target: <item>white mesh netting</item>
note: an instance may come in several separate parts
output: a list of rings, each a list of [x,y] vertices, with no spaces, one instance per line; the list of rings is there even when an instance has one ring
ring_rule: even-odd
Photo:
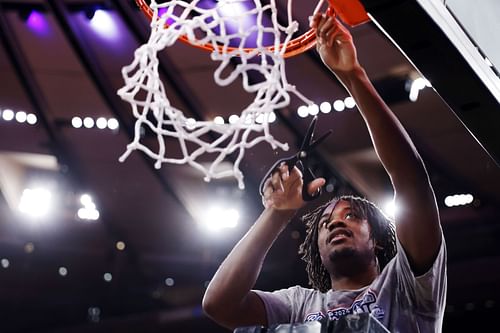
[[[221,0],[216,2],[213,8],[206,9],[199,6],[200,1],[195,0],[190,3],[176,0],[158,4],[153,0],[150,5],[154,12],[149,40],[135,51],[133,63],[121,69],[125,84],[118,92],[119,96],[130,104],[135,118],[134,138],[120,158],[122,162],[135,150],[140,150],[155,160],[155,167],[160,168],[163,163],[188,164],[202,172],[206,181],[216,178],[232,176],[236,178],[240,189],[244,188],[243,176],[240,165],[246,150],[261,142],[267,142],[274,148],[288,149],[288,144],[277,141],[270,133],[269,118],[274,116],[272,111],[289,106],[291,92],[310,105],[309,100],[297,91],[286,79],[284,54],[286,46],[298,28],[298,23],[291,17],[291,0],[288,4],[288,26],[278,24],[275,0],[263,6],[259,0]],[[210,59],[220,62],[214,73],[214,81],[221,86],[227,86],[241,76],[243,88],[255,96],[254,100],[241,111],[238,121],[231,123],[217,124],[212,121],[196,120],[186,117],[182,112],[171,105],[158,72],[159,63],[157,53],[165,48],[173,45],[182,35],[186,35],[191,43],[196,45],[211,44],[214,49]],[[240,14],[224,15],[230,7],[251,1],[253,8]],[[172,157],[167,150],[167,140],[177,140],[183,157]],[[144,130],[153,132],[157,141],[157,147],[153,149],[142,143]],[[273,34],[274,50],[269,50],[263,43],[264,35]],[[256,36],[255,47],[251,52],[245,51],[246,41],[251,36]],[[253,83],[248,71],[257,71],[263,79]],[[201,162],[200,157],[205,154],[215,154],[212,163]],[[223,170],[220,165],[232,155],[232,168]],[[251,28],[243,24],[250,15],[255,23]],[[262,23],[265,14],[272,24],[267,26]],[[227,27],[236,25],[233,33]],[[239,46],[233,50],[229,46],[235,44]],[[237,66],[233,60],[236,56],[239,60]],[[167,13],[158,15],[160,9]],[[169,26],[165,26],[168,17]]]

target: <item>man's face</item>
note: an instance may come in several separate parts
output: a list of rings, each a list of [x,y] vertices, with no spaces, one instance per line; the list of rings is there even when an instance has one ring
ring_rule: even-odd
[[[351,210],[350,202],[341,200],[340,202],[330,204],[325,210],[319,221],[318,232],[318,246],[322,262],[328,270],[339,259],[345,259],[365,257],[370,263],[374,256],[374,242],[370,237],[370,226],[366,219],[357,216],[355,212]]]

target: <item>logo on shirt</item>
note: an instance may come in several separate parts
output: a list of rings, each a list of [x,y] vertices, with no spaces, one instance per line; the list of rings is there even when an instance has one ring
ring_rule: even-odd
[[[312,313],[307,315],[306,316],[304,321],[318,321],[323,319],[326,317],[330,320],[337,320],[346,315],[352,314],[365,313],[370,313],[379,320],[382,320],[384,316],[384,311],[376,304],[377,296],[372,290],[368,290],[363,296],[363,297],[354,301],[351,306],[347,307],[339,307],[327,310],[326,316],[322,311]]]

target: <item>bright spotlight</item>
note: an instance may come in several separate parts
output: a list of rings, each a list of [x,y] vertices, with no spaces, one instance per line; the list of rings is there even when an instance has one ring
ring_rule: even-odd
[[[239,116],[234,114],[229,117],[229,122],[230,124],[234,124],[238,122],[239,118]]]
[[[343,101],[341,100],[336,100],[335,102],[334,100],[333,107],[337,112],[341,112],[345,109],[345,105]]]
[[[213,121],[215,122],[213,123],[220,125],[224,124],[224,118],[220,116],[216,116]]]
[[[118,30],[116,25],[109,11],[101,9],[97,9],[94,14],[90,21],[90,24],[95,31],[103,37],[108,38],[114,38],[118,36]]]
[[[17,122],[22,123],[26,122],[27,118],[27,116],[26,112],[22,111],[18,111],[15,115],[15,118]]]
[[[92,202],[92,197],[88,194],[83,194],[82,196],[81,194],[80,200],[81,204],[85,206],[86,206],[92,203],[93,201]]]
[[[472,203],[474,199],[473,195],[469,194],[458,194],[454,195],[451,195],[446,197],[444,201],[446,206],[449,207],[459,206],[466,205]]]
[[[426,87],[431,87],[431,85],[429,81],[423,78],[419,77],[412,82],[410,89],[409,97],[410,101],[414,102],[418,99],[419,91],[425,88]]]
[[[298,116],[302,118],[306,118],[308,115],[309,114],[308,107],[304,105],[298,107],[297,112]]]
[[[331,112],[332,106],[330,103],[325,101],[320,104],[320,110],[321,112],[326,114],[327,113]]]
[[[27,120],[28,124],[33,125],[35,125],[37,123],[37,119],[38,120],[36,115],[31,113],[27,115]]]
[[[119,126],[119,122],[115,118],[111,118],[107,120],[107,125],[110,130],[117,130]]]
[[[97,128],[101,129],[105,129],[107,126],[107,121],[104,117],[100,117],[96,120],[96,124]]]
[[[94,119],[90,117],[85,117],[83,121],[84,128],[85,127],[89,129],[93,127],[94,125]]]
[[[211,231],[217,231],[223,229],[231,228],[235,228],[238,222],[239,218],[239,212],[235,209],[225,209],[218,207],[213,207],[202,217],[202,226]]]
[[[23,191],[19,205],[18,209],[23,213],[29,216],[36,218],[46,216],[49,211],[51,207],[52,195],[48,190],[40,188],[32,189],[28,188]]]
[[[351,109],[355,107],[356,105],[354,98],[351,97],[351,96],[344,98],[344,103],[347,108]]]
[[[89,220],[94,221],[98,219],[100,215],[92,198],[89,194],[84,194],[80,197],[80,201],[83,206],[83,208],[78,209],[77,213],[77,217],[82,220]]]
[[[71,123],[74,128],[81,128],[83,124],[83,123],[82,119],[79,117],[76,116],[72,118]]]
[[[59,275],[63,276],[63,277],[67,275],[68,273],[68,272],[67,268],[64,267],[60,267],[58,271],[59,273]]]
[[[311,104],[313,105],[309,105],[308,109],[308,113],[312,116],[314,116],[318,114],[319,112],[319,106],[316,104]]]
[[[5,121],[10,121],[14,119],[15,115],[13,111],[9,109],[4,109],[2,113],[2,116]]]
[[[390,198],[392,199],[387,200],[385,204],[384,205],[383,210],[386,215],[391,218],[394,219],[397,209],[394,199]]]

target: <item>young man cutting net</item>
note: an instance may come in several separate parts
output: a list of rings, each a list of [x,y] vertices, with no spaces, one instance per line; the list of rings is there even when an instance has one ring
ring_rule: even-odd
[[[394,189],[396,205],[401,208],[395,219],[395,226],[371,203],[363,199],[347,197],[336,199],[306,216],[308,234],[301,248],[313,290],[298,286],[273,292],[252,290],[267,252],[277,237],[304,202],[301,195],[302,176],[299,170],[282,165],[266,183],[263,198],[265,209],[254,225],[235,247],[217,271],[206,292],[203,302],[205,312],[220,324],[230,328],[242,326],[300,322],[324,318],[335,319],[350,313],[369,312],[392,332],[441,332],[446,293],[446,252],[435,197],[424,165],[413,143],[400,123],[375,90],[358,61],[351,35],[335,18],[317,13],[311,22],[317,33],[317,49],[324,63],[339,79],[355,100],[370,133],[376,153],[391,179]],[[319,177],[307,186],[311,195],[326,182]]]

